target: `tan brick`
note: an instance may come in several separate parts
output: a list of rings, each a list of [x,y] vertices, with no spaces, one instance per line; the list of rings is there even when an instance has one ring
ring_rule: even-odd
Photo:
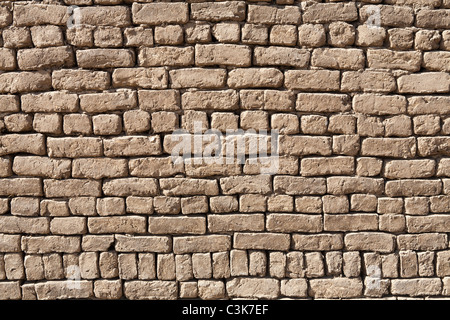
[[[397,235],[397,245],[400,250],[422,250],[426,251],[433,250],[439,250],[446,249],[448,245],[447,234],[429,233],[428,234],[406,235]]]
[[[231,70],[228,74],[228,86],[232,88],[247,88],[264,87],[271,88],[279,87],[282,85],[283,77],[282,72],[277,69],[271,68],[246,68],[244,69],[237,69]]]
[[[404,75],[398,78],[398,91],[401,93],[427,94],[434,93],[444,93],[449,92],[450,82],[450,74],[443,72],[426,72],[418,74]]]
[[[256,47],[254,50],[254,59],[253,63],[258,66],[286,66],[298,68],[306,68],[309,64],[310,54],[307,50],[303,49],[292,48],[284,47],[272,46],[270,47]]]
[[[371,251],[387,253],[389,252],[393,252],[395,244],[395,236],[390,234],[385,233],[369,232],[363,232],[359,233],[348,233],[344,239],[347,250],[352,250]]]
[[[304,23],[298,27],[298,41],[299,45],[307,47],[319,47],[325,45],[326,41],[326,34],[324,26],[320,24],[314,24]]]
[[[42,196],[42,184],[39,178],[15,178],[13,179],[0,179],[0,196]]]
[[[116,251],[121,252],[150,252],[165,253],[170,252],[172,247],[172,243],[170,238],[165,236],[138,236],[120,235],[116,235]],[[139,233],[145,233],[145,217],[133,217],[140,219],[131,222],[139,223]],[[125,221],[126,217],[116,217]],[[104,218],[94,218],[97,219],[106,219]],[[131,224],[130,227],[134,227]]]
[[[241,21],[245,19],[246,6],[244,1],[224,1],[226,2],[212,3],[191,3],[191,18],[195,20],[218,21],[229,21],[227,20]]]
[[[442,286],[441,279],[437,278],[419,278],[415,279],[393,279],[391,282],[391,292],[396,295],[405,295],[414,297],[417,296],[430,296],[439,295],[441,291]]]
[[[245,45],[219,44],[211,44],[203,45],[197,44],[195,48],[195,61],[196,65],[201,66],[208,66],[219,65],[239,67],[245,67],[250,66],[251,62],[251,51],[249,47]]]
[[[248,16],[247,20],[249,23],[262,24],[299,24],[301,21],[301,12],[299,7],[295,6],[285,6],[282,8],[278,8],[273,6],[253,5],[248,5]]]
[[[103,182],[103,193],[108,196],[153,196],[158,194],[158,188],[156,179],[150,178],[124,178],[120,179],[114,179]]]
[[[232,90],[227,90],[225,91],[199,91],[187,92],[182,95],[182,105],[183,109],[188,110],[203,110],[207,109],[220,110],[233,110],[238,108],[239,97],[236,91]]]
[[[24,156],[15,157],[12,169],[17,175],[30,176],[44,177],[57,179],[60,178],[69,178],[71,171],[71,164],[70,160],[64,159],[52,159],[44,157]]]
[[[285,72],[285,85],[288,89],[292,90],[313,91],[338,91],[340,86],[340,74],[338,71],[320,70],[289,70]]]
[[[450,113],[449,103],[450,101],[448,97],[442,96],[416,96],[408,98],[408,113],[412,115],[423,115],[434,114],[445,115]]]
[[[2,253],[13,252],[20,252],[21,250],[21,244],[20,246],[21,241],[21,237],[20,235],[16,235],[0,234],[0,250]]]
[[[111,26],[122,27],[127,26],[131,24],[131,18],[130,9],[125,6],[97,6],[93,7],[84,7],[78,8],[80,17],[79,23],[84,25],[105,26]]]
[[[282,232],[286,233],[297,232],[313,233],[322,231],[322,220],[320,216],[316,215],[287,214],[271,214],[267,216],[266,227],[267,231],[274,232]]]
[[[264,214],[259,214],[223,214],[219,215],[208,215],[208,230],[212,233],[244,231],[264,231]]]
[[[44,190],[46,197],[52,198],[55,197],[68,197],[91,196],[101,196],[101,183],[97,181],[90,180],[84,179],[68,179],[62,180],[44,179]]]
[[[239,249],[269,250],[286,251],[290,248],[290,235],[286,234],[274,233],[235,233],[233,241],[234,245],[234,248]]]
[[[76,53],[76,59],[79,67],[89,69],[97,68],[102,69],[110,68],[129,67],[133,66],[135,61],[135,56],[133,51],[126,49],[86,49],[84,50],[78,50]]]
[[[431,10],[425,9],[416,14],[416,23],[417,27],[422,28],[447,28],[445,27],[450,21],[450,10]]]
[[[303,15],[303,21],[309,23],[326,23],[336,21],[353,21],[357,20],[358,16],[356,7],[354,3],[314,3],[307,7]]]
[[[296,110],[306,112],[342,112],[350,110],[351,106],[347,95],[328,94],[312,93],[299,93],[297,97]]]
[[[120,137],[109,139],[103,140],[105,152],[105,156],[109,157],[130,156],[144,156],[159,155],[161,152],[161,144],[159,136],[128,136],[126,137]]]
[[[406,99],[402,96],[383,96],[367,94],[363,94],[361,95],[356,95],[353,99],[353,108],[355,112],[372,115],[391,115],[402,114],[406,112]]]
[[[26,5],[22,5],[16,4],[14,7],[14,20],[18,26],[30,26],[34,25],[43,24],[66,25],[69,16],[67,9],[65,6],[50,4],[33,4],[30,6]]]
[[[386,183],[385,190],[386,195],[391,197],[400,196],[428,196],[437,195],[441,193],[442,188],[442,184],[440,180],[426,180],[412,179],[408,180],[404,179],[406,180],[389,181]]]
[[[163,68],[120,68],[114,70],[112,74],[112,83],[114,87],[137,87],[153,89],[162,89],[167,88],[168,79],[166,70]]]
[[[378,214],[369,214],[365,213],[363,214],[351,214],[329,215],[324,215],[324,231],[369,231],[378,229]]]
[[[139,48],[138,61],[139,66],[144,67],[149,67],[168,66],[177,67],[188,66],[193,65],[194,61],[194,47],[185,47],[181,48],[179,47],[159,46],[161,47],[149,48]]]
[[[279,280],[273,279],[244,278],[235,278],[227,281],[226,285],[227,293],[232,297],[249,298],[270,299],[274,299],[278,297],[280,293]]]
[[[393,69],[400,69],[408,71],[415,72],[419,70],[421,65],[422,58],[421,57],[421,53],[412,51],[393,51],[385,49],[368,49],[367,54],[368,67],[372,68]]]
[[[423,58],[423,64],[425,69],[436,71],[444,71],[448,72],[450,71],[450,67],[448,67],[448,66],[450,62],[450,54],[449,52],[441,51],[436,51],[432,52],[425,52]],[[439,63],[439,62],[443,62],[444,63]]]
[[[168,178],[166,179],[160,179],[160,187],[164,195],[168,196],[187,195],[218,195],[218,185],[216,180],[202,179],[173,178]]]
[[[362,295],[363,284],[360,279],[348,278],[334,278],[332,279],[313,279],[309,281],[310,285],[309,294],[316,298],[323,298],[327,299],[334,298],[353,298],[358,297]]]
[[[83,157],[92,157],[101,156],[103,152],[103,147],[101,139],[97,138],[80,137],[74,138],[53,138],[49,137],[47,140],[48,155],[53,158],[53,157],[57,158],[64,157],[72,158]]]
[[[225,86],[226,75],[226,71],[223,69],[215,69],[193,68],[188,69],[182,69],[172,70],[169,72],[169,76],[172,88],[191,88],[189,87],[205,89],[216,88],[220,88]]]
[[[51,90],[51,77],[49,72],[43,71],[39,71],[35,72],[12,72],[0,74],[0,93],[9,93],[30,92],[47,90]]]
[[[59,47],[42,48],[26,49],[20,49],[17,54],[17,61],[19,69],[24,70],[34,70],[47,69],[50,67],[72,67],[74,64],[74,56],[71,48],[67,46],[63,46]]]
[[[354,172],[354,159],[351,157],[335,157],[331,158],[303,158],[301,162],[301,175],[304,176],[337,175],[352,175]]]
[[[133,3],[132,9],[133,23],[138,24],[155,25],[167,23],[176,23],[181,24],[186,23],[189,19],[189,9],[187,3],[148,3],[144,4],[138,3]]]
[[[197,253],[216,252],[226,251],[231,249],[231,237],[226,235],[205,235],[203,236],[196,236],[178,237],[174,237],[173,242],[173,252],[176,254],[181,254],[197,252]]]
[[[204,234],[206,231],[206,219],[203,217],[149,217],[149,233],[154,234]]]
[[[416,147],[415,140],[412,136],[411,138],[368,138],[363,140],[361,154],[367,156],[380,156],[385,157],[406,158],[410,158],[414,157],[416,152]]]
[[[27,253],[35,253],[39,254],[46,253],[53,253],[58,252],[71,253],[80,252],[80,238],[75,236],[69,236],[71,237],[63,236],[23,236],[21,242],[21,246],[23,251]]]
[[[323,48],[319,48],[314,50],[311,59],[311,65],[316,67],[320,67],[333,69],[348,70],[357,70],[365,68],[365,59],[364,52],[360,49]]]
[[[432,160],[394,160],[386,163],[385,165],[384,176],[390,179],[419,178],[425,178],[434,176],[435,172],[435,162]]]

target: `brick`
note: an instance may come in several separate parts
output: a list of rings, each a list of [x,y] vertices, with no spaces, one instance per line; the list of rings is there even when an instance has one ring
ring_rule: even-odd
[[[402,93],[407,93],[424,94],[431,93],[442,93],[449,92],[450,78],[449,73],[439,72],[423,72],[425,73],[406,75],[402,76],[398,78],[398,91]]]
[[[435,172],[435,162],[432,160],[394,160],[386,163],[385,166],[384,176],[390,179],[419,178],[425,178],[434,176]]]
[[[82,7],[78,9],[80,17],[79,19],[79,23],[84,25],[103,26],[108,26],[123,27],[127,26],[131,24],[131,16],[129,8],[125,6],[96,6],[94,7]]]
[[[412,136],[411,138],[368,138],[363,140],[361,153],[365,156],[379,156],[384,157],[407,158],[411,158],[415,156],[416,149],[415,140]]]
[[[406,112],[406,100],[403,96],[395,95],[387,96],[383,96],[367,94],[363,94],[361,95],[355,95],[353,99],[353,108],[356,112],[371,115],[391,115],[402,114]]]
[[[167,177],[176,175],[178,173],[184,173],[184,168],[183,163],[174,164],[174,163],[171,157],[165,157],[163,158],[145,158],[131,159],[129,162],[130,173],[132,176],[145,177],[153,177],[157,178],[162,177]]]
[[[13,72],[0,74],[0,93],[12,93],[29,92],[49,90],[51,89],[51,78],[50,73],[43,71],[39,71],[35,72]]]
[[[340,74],[338,71],[320,70],[289,70],[285,72],[285,85],[288,89],[292,90],[313,91],[338,91],[340,86]]]
[[[12,49],[0,48],[0,70],[6,70],[4,71],[13,70],[16,68],[16,61],[14,52]]]
[[[265,87],[269,88],[272,87],[274,88],[282,86],[283,76],[282,72],[277,69],[271,68],[246,68],[244,69],[237,69],[231,70],[228,74],[228,86],[232,88],[246,88]]]
[[[256,214],[234,214],[208,215],[208,230],[212,233],[246,231],[264,231],[264,215],[260,214]]]
[[[279,139],[279,149],[280,154],[284,154],[297,156],[302,155],[302,156],[309,155],[320,155],[325,156],[331,154],[331,138],[324,136],[320,137],[302,136],[281,136]]]
[[[123,91],[112,93],[100,93],[88,94],[80,95],[80,106],[83,111],[88,112],[98,113],[110,111],[124,110],[128,110],[133,108],[137,106],[137,96],[135,91],[125,90],[127,91]]]
[[[307,50],[303,49],[292,48],[284,47],[272,46],[270,47],[256,47],[254,50],[254,54],[253,63],[258,66],[285,66],[299,68],[306,68],[309,64],[310,54]]]
[[[391,282],[391,293],[398,295],[405,295],[414,297],[417,296],[428,296],[439,295],[441,291],[442,285],[440,278],[418,278],[416,279],[393,279]]]
[[[124,294],[127,299],[134,300],[150,299],[153,300],[173,300],[177,298],[178,292],[177,286],[175,281],[163,281],[159,280],[149,281],[129,281],[125,282],[124,287]]]
[[[61,25],[65,25],[69,17],[67,9],[65,6],[49,4],[33,4],[30,6],[26,5],[22,5],[16,4],[14,7],[14,19],[15,23],[19,26],[30,26],[43,24]]]
[[[367,49],[367,58],[368,66],[371,68],[396,69],[400,69],[413,72],[419,71],[421,64],[421,55],[419,52],[409,51],[393,51],[385,49]]]
[[[301,175],[304,176],[337,175],[352,175],[354,172],[354,159],[350,157],[335,157],[331,158],[303,158],[301,162]]]
[[[76,55],[76,59],[79,67],[89,69],[99,68],[100,69],[115,68],[126,67],[130,67],[134,65],[135,57],[133,51],[126,49],[86,49],[84,50],[77,50]]]
[[[47,138],[47,143],[48,153],[49,157],[53,157],[57,158],[64,157],[74,158],[81,157],[92,157],[101,156],[103,151],[102,141],[98,138],[87,138],[82,137],[78,138],[52,138]]]
[[[225,86],[226,75],[226,71],[222,69],[215,69],[193,68],[188,69],[181,69],[173,70],[169,71],[169,76],[172,88],[198,88],[205,89],[216,88],[220,88]]]
[[[137,87],[153,89],[162,89],[167,88],[167,83],[168,81],[166,71],[162,68],[120,68],[114,70],[112,74],[112,82],[114,87]]]
[[[403,6],[383,5],[378,5],[376,6],[365,6],[360,9],[360,18],[362,22],[366,22],[370,19],[374,12],[376,7],[379,11],[380,15],[380,26],[385,27],[407,27],[413,24],[414,18],[414,12],[412,8],[407,7]]]
[[[161,148],[159,136],[151,136],[147,137],[139,136],[130,136],[126,137],[121,137],[110,139],[104,140],[105,156],[111,157],[124,156],[141,156],[156,155],[160,154],[160,150]]]
[[[415,115],[435,114],[444,115],[449,114],[450,112],[449,104],[450,100],[448,97],[442,96],[415,96],[408,99],[408,114]]]
[[[74,253],[80,251],[80,238],[75,236],[68,237],[66,236],[23,236],[21,242],[21,246],[23,251],[27,253],[36,253],[36,254],[60,252],[65,253]]]
[[[69,178],[71,171],[71,164],[70,160],[64,159],[52,159],[44,157],[22,156],[15,157],[12,169],[17,175],[42,177],[58,179],[59,178]]]
[[[21,244],[20,246],[21,241],[20,237],[22,236],[18,235],[0,234],[0,252],[4,253],[13,252],[20,252],[21,250]]]
[[[361,296],[363,287],[361,280],[352,278],[335,278],[331,279],[313,279],[309,281],[310,285],[309,294],[316,298],[323,298],[327,299],[334,298],[353,298]]]
[[[248,298],[252,297],[262,299],[274,299],[278,297],[280,293],[279,280],[273,279],[244,278],[235,278],[227,281],[226,285],[227,293],[232,297]]]
[[[144,4],[138,3],[133,3],[132,10],[133,23],[138,24],[155,25],[167,23],[172,23],[181,24],[186,23],[189,19],[188,3],[148,3]]]
[[[244,1],[224,1],[226,2],[212,3],[191,3],[191,19],[197,20],[216,21],[241,21],[245,19],[246,6]]]
[[[250,66],[251,62],[251,51],[249,47],[244,45],[220,44],[209,44],[205,45],[197,44],[195,48],[195,61],[196,65],[201,66],[211,66],[218,65],[240,67],[245,67]]]
[[[202,179],[173,178],[168,178],[166,179],[160,179],[160,186],[164,195],[168,196],[187,195],[218,195],[218,186],[216,180]]]
[[[347,250],[353,250],[372,251],[386,253],[393,252],[395,244],[394,241],[396,236],[389,234],[385,233],[369,232],[363,232],[359,233],[347,233],[344,240]]]
[[[81,179],[69,179],[61,180],[45,179],[44,182],[44,191],[46,196],[51,198],[56,197],[68,197],[91,196],[100,196],[101,192],[101,186],[100,182],[96,181]]]
[[[316,215],[287,214],[271,214],[267,216],[266,227],[267,231],[274,232],[281,232],[285,233],[298,232],[312,233],[321,232],[323,228],[322,225],[322,220],[320,216]]]
[[[0,155],[5,155],[17,153],[27,153],[37,155],[41,155],[45,154],[44,140],[44,136],[40,134],[9,134],[0,136],[0,144],[1,148],[0,151]]]
[[[447,232],[444,230],[448,230],[448,218],[444,215],[433,215],[429,216],[407,216],[407,224],[408,232],[414,233],[433,232]]]
[[[203,217],[149,217],[149,233],[154,234],[204,234],[206,231],[206,219]]]
[[[328,177],[327,180],[327,189],[328,193],[335,194],[341,194],[362,193],[377,194],[381,194],[383,191],[384,184],[382,179],[361,177]]]
[[[145,217],[129,216],[113,216],[109,217],[90,217],[88,220],[88,226],[89,232],[94,234],[115,233],[144,233],[146,228],[146,221]]]
[[[378,229],[378,215],[374,214],[369,214],[366,213],[362,214],[351,214],[329,215],[324,215],[324,231],[369,231]]]
[[[387,181],[385,189],[386,187],[385,194],[391,197],[400,196],[430,196],[440,194],[442,189],[442,185],[440,180],[426,180],[412,179],[408,180],[404,179],[406,180]]]
[[[299,24],[301,21],[301,12],[299,6],[285,6],[282,8],[278,8],[273,6],[253,5],[248,5],[248,16],[247,20],[249,23],[262,24]]]
[[[161,46],[160,47],[150,48],[143,48],[139,49],[138,60],[139,66],[144,67],[152,67],[167,66],[178,67],[189,66],[194,63],[194,47],[185,47],[181,48],[177,47]]]
[[[49,93],[35,94],[30,94],[22,95],[21,100],[22,111],[27,112],[78,112],[78,99],[77,95],[73,94],[69,94],[62,92],[47,92]]]
[[[307,23],[327,23],[335,21],[353,21],[357,20],[358,16],[356,7],[354,3],[315,3],[307,7],[303,15],[303,21]]]
[[[201,91],[187,92],[182,95],[182,108],[186,110],[203,110],[207,109],[220,110],[233,110],[238,108],[238,95],[236,91],[232,90],[227,90],[223,91]]]
[[[438,29],[441,28],[446,28],[446,27],[450,21],[450,10],[431,10],[425,9],[416,14],[416,23],[417,27],[422,28],[434,28]]]
[[[296,110],[306,112],[342,112],[350,110],[351,106],[350,107],[348,96],[346,95],[329,94],[313,93],[299,93],[297,97],[296,106]]]
[[[220,185],[224,194],[250,193],[256,193],[263,194],[271,192],[272,188],[270,176],[266,175],[261,175],[256,177],[252,176],[238,176],[222,178],[220,180]]]
[[[124,178],[120,179],[114,179],[103,182],[103,193],[108,196],[153,196],[158,194],[158,190],[157,181],[152,178]]]
[[[170,252],[172,247],[172,243],[170,238],[165,236],[136,236],[120,235],[116,235],[116,251],[121,252],[150,252],[165,253]],[[140,218],[139,216],[139,220],[135,220],[135,222],[139,222],[145,229],[145,218]],[[120,217],[121,219],[126,218],[124,217]]]
[[[75,159],[72,164],[72,176],[75,178],[89,178],[94,179],[111,178],[124,177],[128,174],[127,165],[127,161],[123,159],[117,159],[102,158],[98,159]]]
[[[28,49],[24,49],[18,50],[17,56],[17,60],[18,66],[21,70],[35,70],[46,69],[50,67],[72,67],[74,64],[74,56],[71,48],[66,46],[60,46],[62,47],[40,48]]]
[[[423,64],[425,69],[436,71],[443,71],[450,72],[450,67],[449,69],[448,64],[450,61],[450,54],[449,52],[441,51],[436,51],[434,52],[425,52],[423,58]],[[445,63],[442,63],[442,64],[437,61],[441,61]]]
[[[426,251],[433,250],[439,250],[446,249],[448,245],[447,237],[445,234],[431,233],[426,234],[408,235],[397,235],[397,245],[400,250],[417,250],[417,251],[421,250]]]
[[[174,237],[173,242],[173,252],[176,254],[181,254],[197,252],[197,253],[202,252],[202,253],[211,252],[218,252],[230,250],[231,246],[231,237],[226,235],[206,235],[202,236],[196,236],[178,237]]]
[[[0,196],[42,196],[42,184],[39,178],[15,178],[13,179],[0,179]]]
[[[290,248],[290,237],[288,234],[268,233],[234,233],[234,248],[239,249],[269,250],[286,251]]]
[[[365,59],[364,52],[360,49],[323,48],[314,49],[311,59],[311,65],[316,67],[320,67],[333,69],[346,70],[357,70],[365,68]]]

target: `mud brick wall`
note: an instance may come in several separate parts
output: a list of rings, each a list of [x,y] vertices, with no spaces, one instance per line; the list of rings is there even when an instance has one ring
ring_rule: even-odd
[[[0,299],[195,299],[366,298],[444,297],[450,295],[450,93],[450,0],[416,0],[312,1],[274,0],[247,1],[51,0],[47,1],[0,1]],[[264,172],[263,156],[252,162],[249,140],[245,140],[247,156],[242,163],[208,163],[205,159],[174,162],[175,132],[194,140],[196,122],[203,131],[213,129],[224,134],[229,130],[279,133],[268,140],[269,158],[279,161],[275,172]]]

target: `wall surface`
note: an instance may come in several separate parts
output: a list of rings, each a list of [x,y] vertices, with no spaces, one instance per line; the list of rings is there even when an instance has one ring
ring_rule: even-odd
[[[147,0],[54,0],[45,1],[0,1],[0,299],[126,299],[317,298],[442,297],[450,295],[450,117],[450,0],[278,1],[204,1],[162,2]]]

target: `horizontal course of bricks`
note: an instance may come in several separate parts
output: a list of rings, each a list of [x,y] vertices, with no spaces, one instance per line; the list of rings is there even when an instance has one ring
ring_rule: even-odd
[[[364,0],[360,2],[333,0],[181,1],[163,2],[147,0],[52,0],[44,1],[0,1],[0,299],[210,299],[255,298],[259,299],[302,298],[424,298],[450,296],[450,22],[450,0]],[[278,131],[279,166],[275,174],[261,174],[262,162],[214,163],[186,161],[174,162],[171,156],[176,144],[172,133],[180,128],[192,133],[197,122],[205,129]]]

